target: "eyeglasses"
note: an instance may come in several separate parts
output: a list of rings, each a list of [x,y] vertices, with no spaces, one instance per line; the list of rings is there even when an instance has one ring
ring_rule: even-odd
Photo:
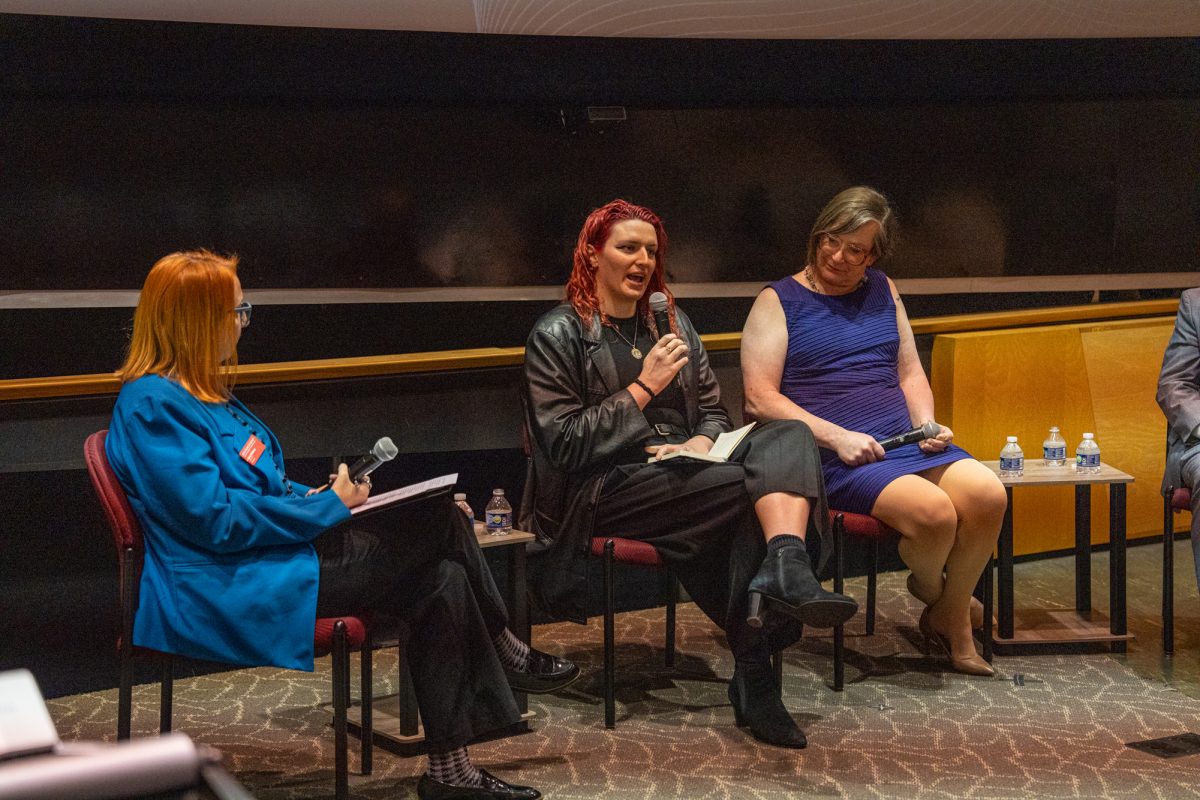
[[[247,327],[250,323],[252,309],[252,305],[248,302],[244,302],[233,309],[233,312],[238,315],[240,324],[243,328]]]
[[[821,235],[820,247],[827,255],[832,256],[841,251],[843,260],[850,266],[861,266],[873,250],[864,249],[855,244],[845,242],[839,237],[833,234],[826,233]]]

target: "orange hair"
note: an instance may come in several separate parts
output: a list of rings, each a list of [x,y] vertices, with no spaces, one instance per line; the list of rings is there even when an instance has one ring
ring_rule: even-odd
[[[163,257],[153,266],[144,283],[134,317],[133,331],[125,362],[116,374],[125,383],[150,373],[173,378],[198,399],[209,402],[225,402],[229,397],[236,367],[236,347],[222,363],[222,352],[236,337],[239,320],[232,311],[235,303],[236,256],[222,257],[205,250],[172,253]]]
[[[652,329],[653,319],[647,298],[654,292],[663,292],[668,300],[668,313],[672,331],[678,334],[674,297],[665,284],[665,264],[667,249],[667,235],[661,219],[652,210],[617,198],[590,213],[580,231],[574,252],[572,273],[566,286],[566,297],[580,317],[589,325],[596,312],[600,314],[602,324],[608,324],[607,316],[601,311],[596,289],[595,268],[591,265],[588,252],[589,245],[596,251],[602,250],[616,224],[633,219],[647,222],[654,228],[658,246],[654,271],[649,277],[646,288],[637,304],[638,314],[645,319],[648,329]],[[659,336],[665,335],[667,331],[658,331]]]

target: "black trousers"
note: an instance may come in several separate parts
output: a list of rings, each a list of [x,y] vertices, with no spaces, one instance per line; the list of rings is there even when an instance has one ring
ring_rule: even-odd
[[[807,537],[811,551],[827,533],[827,508],[818,452],[809,427],[797,421],[775,421],[755,427],[725,463],[717,463],[676,459],[664,463],[620,465],[609,472],[601,493],[593,535],[609,535],[642,540],[652,544],[676,574],[696,604],[724,631],[735,658],[761,661],[774,649],[786,647],[800,638],[800,625],[781,615],[769,615],[766,626],[758,630],[746,624],[748,586],[766,556],[765,539],[753,508],[755,501],[772,492],[789,492],[811,499],[813,507],[808,526]]]
[[[444,752],[461,746],[480,735],[519,722],[520,714],[491,641],[507,627],[506,608],[475,539],[471,524],[445,493],[349,522],[324,533],[315,542],[320,559],[317,616],[376,612],[400,618],[409,628],[407,651],[418,706],[431,752]]]

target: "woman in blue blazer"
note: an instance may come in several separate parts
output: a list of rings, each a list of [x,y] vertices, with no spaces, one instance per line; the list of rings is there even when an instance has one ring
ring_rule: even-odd
[[[471,525],[444,494],[380,516],[388,530],[356,530],[340,524],[369,496],[369,480],[353,484],[343,463],[326,492],[303,486],[287,478],[280,444],[270,429],[230,393],[238,340],[251,315],[236,274],[237,260],[198,250],[168,255],[154,265],[141,292],[128,355],[118,374],[123,382],[107,439],[107,455],[144,530],[145,558],[133,638],[136,645],[204,659],[312,670],[314,618],[374,610],[400,615],[409,625],[413,681],[431,754],[429,770],[417,784],[420,798],[537,798],[537,790],[508,784],[471,764],[464,745],[471,739],[520,720],[511,688],[537,692],[562,688],[579,674],[574,664],[528,648],[508,630],[505,608],[475,541]]]

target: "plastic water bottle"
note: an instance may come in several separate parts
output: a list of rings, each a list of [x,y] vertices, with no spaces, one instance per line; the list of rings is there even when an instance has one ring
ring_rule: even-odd
[[[1017,436],[1008,436],[1000,454],[1000,477],[1019,477],[1023,475],[1024,458],[1022,449],[1017,443]]]
[[[1066,462],[1066,452],[1065,439],[1061,436],[1059,427],[1050,427],[1049,434],[1043,443],[1043,461],[1046,466],[1064,466]]]
[[[1094,433],[1084,432],[1082,440],[1075,450],[1076,472],[1092,474],[1101,472],[1100,461],[1100,449],[1094,438]]]
[[[467,501],[465,493],[454,493],[453,498],[456,506],[463,511],[469,520],[474,521],[474,513]]]
[[[506,535],[512,532],[512,509],[502,489],[494,489],[492,497],[485,509],[486,530],[489,535]]]

